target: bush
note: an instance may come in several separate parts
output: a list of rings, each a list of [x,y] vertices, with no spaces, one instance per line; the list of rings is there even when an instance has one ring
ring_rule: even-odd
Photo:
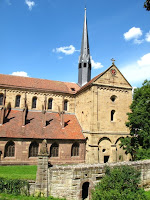
[[[27,195],[29,190],[29,183],[27,181],[14,179],[10,179],[0,178],[0,193],[14,194],[16,195],[23,194]]]
[[[135,160],[139,160],[150,159],[150,148],[146,149],[141,148],[137,149],[136,153]]]
[[[116,167],[112,169],[108,168],[106,168],[106,174],[99,184],[98,183],[94,190],[92,192],[92,200],[138,200],[146,200],[147,198],[145,195],[144,190],[139,188],[138,186],[140,179],[140,172],[136,171],[134,168],[127,166],[123,166],[121,167]]]

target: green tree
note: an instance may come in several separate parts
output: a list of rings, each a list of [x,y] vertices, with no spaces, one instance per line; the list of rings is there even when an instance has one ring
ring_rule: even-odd
[[[125,150],[127,154],[130,153],[132,157],[133,160],[139,159],[138,154],[140,153],[142,159],[142,151],[149,151],[150,145],[150,81],[145,80],[142,86],[143,87],[135,89],[133,97],[133,101],[130,107],[131,111],[131,113],[127,113],[128,115],[128,121],[126,124],[127,128],[128,126],[130,130],[130,135],[131,137],[122,138],[121,141],[121,147]],[[147,156],[149,159],[150,153],[148,153]]]
[[[101,181],[101,182],[98,183],[95,188],[92,192],[92,200],[138,200],[145,200],[147,199],[145,195],[144,190],[139,188],[138,186],[140,179],[140,172],[136,171],[133,167],[127,166],[124,166],[120,167],[116,167],[112,169],[108,168],[106,170],[106,174]]]
[[[150,11],[150,0],[146,0],[144,4],[144,8],[145,7],[147,11]]]

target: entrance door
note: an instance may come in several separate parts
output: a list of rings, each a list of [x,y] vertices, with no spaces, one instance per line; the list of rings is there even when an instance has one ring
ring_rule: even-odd
[[[89,182],[85,182],[84,184],[83,182],[82,189],[82,200],[88,200],[89,198]]]

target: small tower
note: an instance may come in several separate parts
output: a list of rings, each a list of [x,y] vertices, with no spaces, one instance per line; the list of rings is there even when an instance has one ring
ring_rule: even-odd
[[[83,32],[81,48],[81,52],[79,57],[78,74],[78,83],[81,87],[82,86],[91,80],[91,66],[90,53],[89,46],[88,33],[87,26],[86,11],[86,7],[85,10],[84,23]]]

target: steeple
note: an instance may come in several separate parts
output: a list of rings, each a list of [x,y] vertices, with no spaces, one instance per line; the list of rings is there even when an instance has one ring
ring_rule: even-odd
[[[81,50],[79,58],[78,73],[78,83],[81,87],[82,86],[91,80],[91,64],[90,55],[89,44],[88,35],[87,24],[86,11],[86,7],[85,9],[84,24],[83,29],[82,42],[81,46]]]

